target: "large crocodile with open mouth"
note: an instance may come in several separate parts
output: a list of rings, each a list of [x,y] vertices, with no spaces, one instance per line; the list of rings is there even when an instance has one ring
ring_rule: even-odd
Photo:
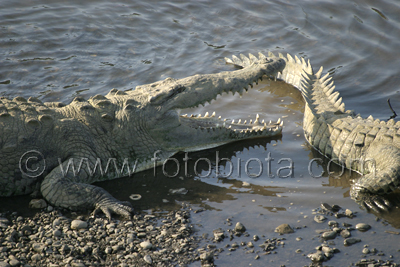
[[[257,116],[250,123],[216,117],[215,113],[196,116],[179,115],[179,110],[193,107],[210,102],[220,94],[229,92],[241,94],[264,76],[275,77],[285,68],[285,60],[278,57],[266,57],[260,53],[259,58],[252,56],[241,60],[241,69],[233,71],[214,74],[197,75],[181,79],[168,79],[150,84],[139,86],[134,90],[123,92],[113,88],[106,96],[96,95],[87,100],[77,96],[69,105],[53,102],[43,103],[36,98],[17,97],[12,100],[0,98],[0,196],[6,196],[26,194],[39,190],[44,198],[53,205],[70,209],[89,209],[100,210],[110,217],[112,212],[129,217],[133,210],[129,203],[117,200],[102,188],[92,185],[93,182],[117,178],[154,167],[155,163],[159,164],[178,152],[201,150],[244,139],[260,137],[270,137],[281,133],[283,123],[266,123]]]
[[[388,210],[392,204],[384,195],[394,191],[400,184],[400,122],[395,123],[393,119],[386,121],[374,120],[372,116],[364,118],[350,110],[346,110],[343,102],[337,91],[329,74],[322,76],[322,67],[315,74],[310,63],[302,58],[280,55],[278,56],[286,61],[285,69],[277,77],[294,86],[300,90],[305,101],[305,107],[303,125],[306,140],[323,155],[341,165],[363,174],[351,187],[350,195],[356,202],[366,207],[377,211]],[[268,56],[274,56],[271,52]]]

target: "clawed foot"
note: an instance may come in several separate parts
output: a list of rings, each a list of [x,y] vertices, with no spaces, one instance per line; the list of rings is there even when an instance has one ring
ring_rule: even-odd
[[[386,198],[384,196],[372,194],[367,192],[356,191],[351,193],[351,197],[360,205],[362,206],[368,210],[372,210],[378,213],[382,212],[383,211],[389,211],[392,207],[393,206],[391,202]]]
[[[111,215],[112,213],[120,215],[130,219],[134,211],[129,201],[120,201],[112,197],[110,198],[106,198],[97,203],[96,202],[95,208],[92,214],[94,216],[97,212],[101,210],[106,216],[110,221],[111,219]]]

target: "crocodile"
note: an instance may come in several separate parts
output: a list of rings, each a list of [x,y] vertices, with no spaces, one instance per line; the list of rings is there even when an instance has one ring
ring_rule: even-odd
[[[279,79],[299,89],[305,101],[303,124],[304,135],[308,143],[323,155],[339,165],[360,173],[361,177],[352,183],[350,190],[350,197],[369,210],[386,211],[391,208],[392,204],[385,195],[397,189],[400,184],[400,121],[396,122],[392,119],[384,122],[371,116],[365,118],[351,110],[346,110],[338,91],[336,91],[332,78],[328,73],[322,76],[323,66],[316,72],[314,72],[309,60],[307,62],[302,58],[279,54],[280,58],[284,59],[286,63],[285,69],[277,75]],[[268,56],[274,56],[271,52]]]
[[[224,93],[243,93],[264,77],[276,77],[285,67],[286,61],[278,57],[267,57],[261,53],[257,56],[242,57],[240,69],[211,74],[196,75],[180,79],[169,78],[154,83],[138,86],[133,90],[124,91],[113,89],[106,95],[96,95],[86,99],[77,96],[68,104],[57,102],[42,103],[38,98],[32,97],[26,99],[19,96],[11,100],[4,97],[0,98],[0,196],[22,195],[38,191],[49,204],[73,210],[86,209],[101,211],[110,219],[112,213],[129,217],[134,212],[129,202],[116,199],[103,188],[91,184],[95,182],[113,179],[155,167],[176,153],[201,150],[244,139],[275,136],[282,133],[282,121],[265,123],[258,114],[250,123],[221,118],[207,112],[203,115],[181,115],[180,110],[206,104]]]

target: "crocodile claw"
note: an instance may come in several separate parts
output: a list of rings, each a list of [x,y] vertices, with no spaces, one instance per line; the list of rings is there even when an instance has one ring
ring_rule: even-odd
[[[130,219],[132,214],[134,211],[129,201],[120,201],[112,197],[113,198],[106,198],[101,201],[97,203],[96,203],[94,211],[92,212],[92,216],[96,215],[98,211],[102,211],[110,221],[111,219],[111,214],[114,213]]]
[[[367,210],[372,210],[378,213],[385,212],[389,211],[393,206],[391,202],[386,198],[384,196],[371,194],[372,193],[362,192],[358,192],[354,194],[353,193],[352,197],[356,202],[362,206]]]

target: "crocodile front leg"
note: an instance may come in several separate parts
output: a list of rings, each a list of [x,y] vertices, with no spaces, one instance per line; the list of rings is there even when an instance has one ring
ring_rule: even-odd
[[[89,181],[89,175],[83,170],[80,171],[78,176],[74,176],[71,169],[68,165],[68,161],[64,161],[63,163],[52,170],[44,179],[41,185],[41,193],[46,200],[53,205],[62,207],[73,210],[84,209],[94,209],[94,214],[97,210],[101,210],[106,215],[108,219],[111,219],[111,213],[115,213],[123,216],[128,217],[133,213],[133,209],[128,202],[119,201],[104,189],[96,186],[80,182],[81,181]]]
[[[390,144],[374,144],[369,147],[364,161],[366,166],[364,166],[368,173],[362,177],[355,183],[353,185],[351,189],[351,197],[357,202],[365,207],[379,212],[381,210],[388,210],[392,205],[383,195],[393,191],[400,185],[400,149]]]

